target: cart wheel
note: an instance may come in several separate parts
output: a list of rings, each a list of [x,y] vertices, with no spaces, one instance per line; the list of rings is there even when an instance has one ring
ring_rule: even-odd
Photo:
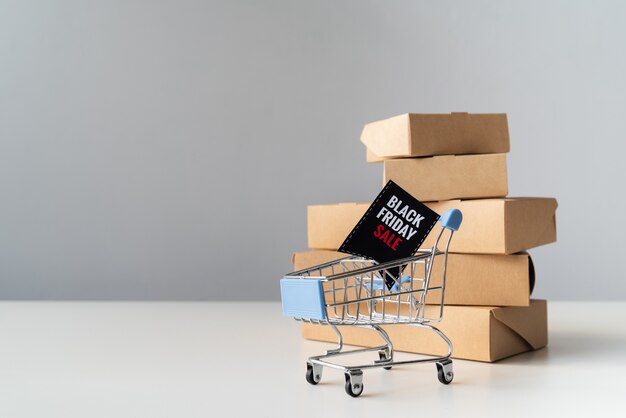
[[[382,361],[387,359],[385,352],[381,351],[379,353],[379,359]],[[391,370],[392,366],[383,366],[383,369],[387,370]]]
[[[452,360],[447,360],[445,361],[436,363],[437,368],[438,372],[438,377],[439,381],[443,384],[447,384],[451,383],[454,377],[454,374],[452,366]]]
[[[345,389],[346,393],[352,397],[357,397],[361,395],[363,391],[364,386],[362,382],[362,373],[357,376],[359,377],[352,377],[347,372],[345,375],[346,384],[345,382]]]
[[[321,372],[315,373],[314,374],[314,369],[312,365],[308,363],[307,364],[306,379],[308,383],[312,384],[313,385],[317,385],[321,380]]]

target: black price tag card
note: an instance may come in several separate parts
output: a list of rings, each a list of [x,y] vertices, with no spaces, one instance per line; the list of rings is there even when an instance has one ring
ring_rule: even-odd
[[[367,211],[340,247],[339,251],[372,259],[380,263],[399,259],[411,256],[417,251],[438,220],[440,216],[392,181],[389,181],[379,194]],[[394,279],[399,279],[402,268],[388,270],[392,277],[385,275],[385,280],[388,290],[396,283]]]

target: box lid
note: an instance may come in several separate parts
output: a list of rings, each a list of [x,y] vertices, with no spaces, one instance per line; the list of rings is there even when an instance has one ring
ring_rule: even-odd
[[[366,124],[363,129],[361,136],[361,140],[369,150],[368,161],[377,161],[381,158],[390,158],[452,154],[475,154],[504,153],[510,150],[507,118],[506,114],[473,114],[462,112],[444,114],[427,114],[409,113]]]

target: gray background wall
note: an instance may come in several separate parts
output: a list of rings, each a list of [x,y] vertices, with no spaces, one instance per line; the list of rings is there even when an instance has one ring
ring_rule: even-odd
[[[626,3],[601,1],[277,1],[0,1],[0,298],[13,299],[277,299],[279,276],[290,269],[290,253],[306,247],[306,204],[372,200],[381,185],[382,166],[365,163],[364,150],[358,139],[363,123],[406,112],[508,112],[512,149],[509,158],[510,195],[557,196],[559,243],[533,250],[538,276],[536,295],[553,299],[626,299],[626,281],[621,267],[624,233],[623,155],[626,130]]]

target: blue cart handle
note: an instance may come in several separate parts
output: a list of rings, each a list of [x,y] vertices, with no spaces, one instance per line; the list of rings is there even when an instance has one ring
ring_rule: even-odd
[[[440,220],[442,227],[448,229],[452,231],[458,231],[462,222],[463,218],[461,210],[456,209],[449,209],[441,216]]]

